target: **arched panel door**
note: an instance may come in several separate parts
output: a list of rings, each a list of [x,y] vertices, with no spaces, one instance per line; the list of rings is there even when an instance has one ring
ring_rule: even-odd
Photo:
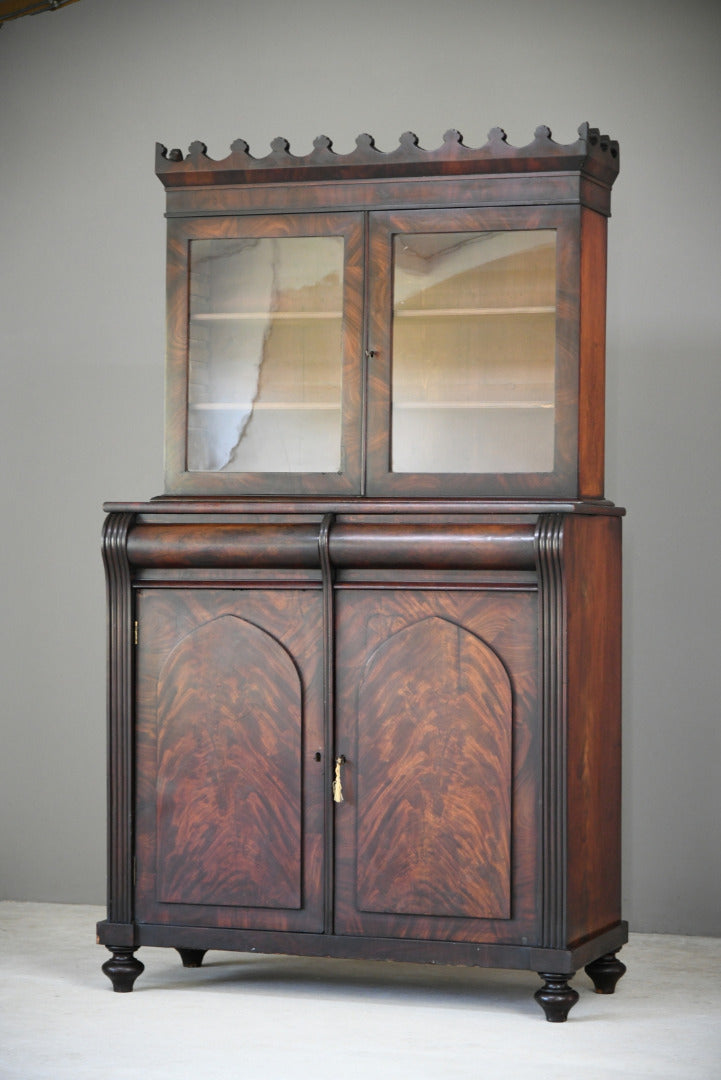
[[[161,670],[158,685],[158,727],[157,822],[158,898],[160,902],[298,908],[301,902],[300,813],[301,688],[298,673],[288,653],[276,639],[247,621],[227,614],[192,631],[172,652]]]
[[[323,765],[314,759],[322,738],[322,659],[316,646],[323,625],[320,592],[315,590],[159,590],[142,590],[138,598],[139,638],[137,653],[137,858],[136,913],[140,921],[244,928],[314,930],[322,929]]]
[[[492,649],[472,633],[446,620],[434,616],[394,634],[368,659],[359,691],[357,786],[359,804],[357,897],[360,910],[438,916],[508,918],[510,899],[511,688],[507,673]]]
[[[538,867],[535,858],[537,789],[529,763],[535,737],[534,695],[537,675],[535,598],[530,592],[348,589],[339,593],[337,663],[337,751],[342,757],[343,803],[336,806],[336,932],[421,939],[506,942],[535,931],[534,914]]]

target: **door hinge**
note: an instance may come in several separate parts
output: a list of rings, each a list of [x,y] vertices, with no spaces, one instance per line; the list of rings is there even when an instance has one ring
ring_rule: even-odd
[[[134,855],[132,866],[132,883],[135,888],[137,881],[137,859]]]
[[[138,620],[135,620],[133,626],[133,643],[136,647],[138,644],[138,635],[139,629]]]

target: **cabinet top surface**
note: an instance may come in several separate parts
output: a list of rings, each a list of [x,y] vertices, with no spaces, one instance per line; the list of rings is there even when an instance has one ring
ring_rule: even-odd
[[[582,172],[610,188],[619,170],[619,148],[616,142],[584,122],[578,129],[579,138],[573,143],[565,145],[555,142],[548,127],[539,125],[532,141],[524,147],[509,146],[505,131],[497,127],[492,129],[484,146],[476,148],[466,146],[460,133],[454,130],[447,131],[439,148],[432,150],[422,148],[416,135],[407,131],[400,138],[398,147],[390,152],[379,151],[372,136],[362,133],[356,140],[356,149],[345,155],[336,153],[329,138],[321,136],[315,139],[312,151],[305,156],[295,156],[284,138],[274,138],[269,155],[259,158],[251,156],[247,143],[241,139],[233,141],[229,156],[219,161],[209,158],[206,145],[198,141],[190,145],[188,155],[156,143],[156,173],[166,189],[214,185],[270,183],[434,175],[456,175],[549,172]]]
[[[163,495],[146,502],[109,501],[103,504],[105,513],[166,514],[192,515],[297,514],[323,515],[330,513],[368,515],[406,514],[421,515],[477,515],[486,513],[516,515],[534,515],[552,513],[615,516],[624,516],[626,511],[607,500],[596,500],[450,499],[418,500],[353,498],[347,499],[256,497],[187,498]]]

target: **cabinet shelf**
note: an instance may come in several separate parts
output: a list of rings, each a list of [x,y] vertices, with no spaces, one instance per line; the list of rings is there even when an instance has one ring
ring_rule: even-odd
[[[402,318],[472,317],[555,314],[557,308],[553,305],[547,306],[486,307],[444,308],[425,309],[421,308],[407,309],[399,307],[394,312],[395,317]]]
[[[484,401],[437,401],[431,402],[421,401],[395,402],[393,408],[403,410],[451,410],[506,409],[554,409],[554,401],[522,401],[504,400],[496,401],[486,400]],[[205,402],[189,404],[189,409],[196,411],[284,411],[288,410],[299,411],[340,411],[341,406],[337,403],[317,402]]]
[[[526,400],[520,401],[506,400],[496,401],[488,400],[486,401],[470,401],[464,402],[448,401],[426,402],[421,401],[413,402],[394,402],[394,409],[407,410],[475,410],[498,409],[554,409],[554,401],[532,401]]]
[[[191,323],[196,322],[235,322],[272,321],[276,322],[285,321],[325,321],[340,320],[343,312],[337,311],[289,311],[267,312],[259,311],[257,312],[221,312],[193,313],[190,318]]]
[[[340,403],[326,402],[204,402],[190,404],[189,409],[200,411],[241,411],[245,412],[262,410],[273,411],[291,410],[298,411],[340,411]]]

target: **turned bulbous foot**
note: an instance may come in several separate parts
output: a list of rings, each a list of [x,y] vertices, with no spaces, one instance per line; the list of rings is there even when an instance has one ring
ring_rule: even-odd
[[[570,1009],[579,1001],[579,995],[577,991],[567,984],[572,975],[567,975],[539,972],[540,977],[544,980],[544,986],[535,993],[534,998],[544,1010],[547,1021],[554,1023],[566,1022]]]
[[[613,994],[618,981],[626,971],[626,966],[616,957],[615,953],[608,953],[587,965],[584,970],[593,982],[596,993],[603,994]]]
[[[181,958],[183,966],[187,968],[197,968],[201,967],[206,950],[178,947],[176,951],[178,952]]]
[[[114,991],[120,993],[128,993],[132,991],[135,980],[144,970],[144,964],[134,956],[134,948],[111,948],[112,957],[102,965],[102,970],[111,981]]]

